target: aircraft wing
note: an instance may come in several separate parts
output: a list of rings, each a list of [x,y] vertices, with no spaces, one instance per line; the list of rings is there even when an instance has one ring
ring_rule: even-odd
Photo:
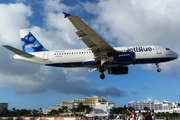
[[[65,18],[67,17],[76,28],[78,31],[75,33],[79,36],[78,40],[82,40],[89,48],[94,53],[95,59],[96,62],[101,61],[105,61],[102,64],[106,61],[106,56],[115,52],[116,52],[116,50],[104,40],[90,27],[81,19],[77,16],[72,15],[62,12],[65,14]]]
[[[33,55],[20,50],[8,45],[4,45],[2,46],[13,52],[19,55],[20,56],[28,58],[31,58],[35,56]]]

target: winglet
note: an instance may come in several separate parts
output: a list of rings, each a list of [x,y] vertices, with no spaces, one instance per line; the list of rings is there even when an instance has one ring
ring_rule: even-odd
[[[65,18],[72,15],[69,14],[64,12],[63,12],[65,16],[63,17]]]

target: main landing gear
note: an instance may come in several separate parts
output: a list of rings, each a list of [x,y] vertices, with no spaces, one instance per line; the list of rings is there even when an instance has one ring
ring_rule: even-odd
[[[104,71],[105,71],[104,66],[100,66],[99,68],[99,72],[101,72],[100,78],[103,79],[105,78]]]
[[[105,77],[104,73],[102,73],[101,75],[100,73],[100,78],[103,80]]]
[[[155,63],[157,68],[157,72],[161,72],[161,68],[160,70],[159,65],[158,63]]]

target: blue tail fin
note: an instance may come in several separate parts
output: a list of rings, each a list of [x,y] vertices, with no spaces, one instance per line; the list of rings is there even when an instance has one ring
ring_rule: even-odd
[[[43,47],[39,41],[35,38],[31,32],[28,32],[30,31],[26,29],[22,29],[21,28],[20,33],[21,38],[22,46],[23,51],[29,53],[34,52],[45,51],[49,51]]]

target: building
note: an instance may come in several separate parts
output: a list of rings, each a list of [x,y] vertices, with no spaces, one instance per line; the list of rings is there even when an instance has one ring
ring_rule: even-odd
[[[0,103],[0,114],[2,112],[4,108],[8,108],[8,103]]]
[[[176,102],[165,101],[161,102],[149,101],[132,101],[128,103],[128,107],[131,107],[135,109],[133,110],[144,110],[144,107],[146,107],[151,110],[153,109],[155,111],[163,111],[172,110],[172,108],[174,108],[178,106],[178,102],[174,103]]]
[[[83,99],[78,99],[76,98],[71,101],[68,101],[64,100],[60,103],[62,104],[57,104],[56,106],[52,106],[48,108],[44,108],[43,111],[44,114],[48,114],[48,113],[52,111],[50,110],[57,110],[63,107],[63,106],[67,106],[69,110],[74,108],[78,108],[76,107],[80,104],[78,103],[83,103],[83,105],[88,105],[93,108],[96,108],[94,107],[98,104],[96,103],[102,103],[100,102],[104,103],[108,101],[107,100],[105,97],[94,96],[92,97],[86,97]]]
[[[61,108],[61,106],[51,106],[48,108],[44,108],[43,110],[43,114],[49,114],[47,113],[51,112],[51,110],[57,110]]]
[[[92,106],[97,104],[99,102],[107,102],[107,99],[104,97],[94,96],[92,97],[86,97],[83,99],[78,99],[76,98],[71,101],[69,101],[63,100],[61,103],[61,105],[68,105],[72,104],[73,105],[77,104],[78,106],[79,103],[83,103],[83,105],[88,105]]]
[[[90,116],[88,117],[96,116],[109,116],[114,113],[113,112],[113,111],[115,107],[115,104],[112,102],[101,102],[97,103],[95,107],[93,109],[91,113],[86,116]]]

